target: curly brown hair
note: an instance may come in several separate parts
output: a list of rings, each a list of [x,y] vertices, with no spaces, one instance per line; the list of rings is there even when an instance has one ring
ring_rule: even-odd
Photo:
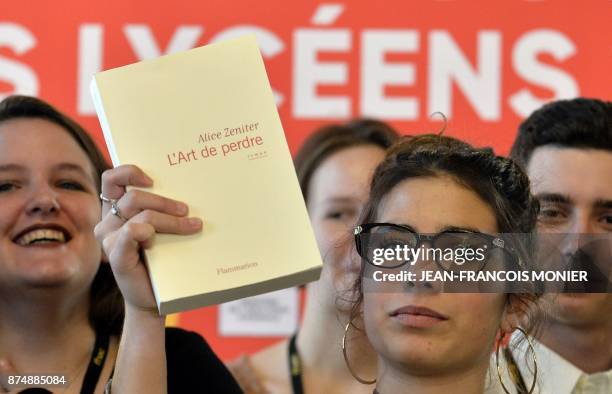
[[[369,198],[362,212],[359,223],[368,223],[376,221],[381,203],[394,187],[404,180],[412,178],[447,176],[475,193],[493,209],[499,232],[504,233],[521,234],[516,239],[517,244],[513,245],[526,268],[533,267],[534,238],[531,236],[535,230],[539,208],[539,204],[530,191],[530,182],[522,168],[511,159],[495,155],[491,148],[476,148],[465,142],[451,137],[428,134],[411,137],[403,137],[387,151],[385,159],[375,170],[371,184]],[[536,329],[536,315],[535,301],[541,296],[535,292],[508,294],[507,302],[518,301],[529,317],[524,328],[530,333]],[[358,317],[363,299],[362,279],[365,266],[362,262],[361,272],[352,289],[350,321]]]

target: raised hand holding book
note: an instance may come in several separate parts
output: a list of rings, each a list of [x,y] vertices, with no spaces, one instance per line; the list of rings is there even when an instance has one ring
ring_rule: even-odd
[[[155,181],[151,192],[188,203],[191,216],[203,217],[205,229],[197,235],[183,236],[158,234],[153,247],[146,252],[149,272],[160,313],[168,314],[293,286],[317,279],[320,273],[321,261],[261,56],[254,35],[178,53],[98,73],[91,83],[91,91],[107,145],[114,165],[136,164]]]

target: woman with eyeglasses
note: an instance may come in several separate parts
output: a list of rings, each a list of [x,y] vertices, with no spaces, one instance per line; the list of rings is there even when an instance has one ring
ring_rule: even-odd
[[[518,327],[524,334],[530,331],[529,311],[537,299],[529,286],[518,292],[508,293],[505,287],[484,290],[477,286],[443,281],[449,272],[469,271],[473,274],[510,268],[516,270],[529,269],[529,237],[504,238],[503,233],[531,233],[535,226],[538,206],[530,193],[528,178],[512,160],[496,156],[488,149],[478,149],[451,137],[424,135],[400,142],[391,148],[374,173],[369,198],[355,232],[356,248],[363,260],[361,274],[355,285],[355,298],[342,349],[349,369],[361,383],[375,385],[374,394],[417,393],[421,394],[450,393],[482,394],[491,385],[488,379],[506,375],[489,370],[492,351]],[[360,370],[350,338],[351,332],[364,330],[378,357],[377,374],[367,375]],[[528,393],[533,382],[503,381],[504,386],[522,385]],[[466,259],[465,249],[473,249],[470,261],[457,262],[458,251]],[[384,274],[403,274],[410,277],[387,277],[386,281],[373,280]],[[375,249],[392,250],[381,259]],[[438,277],[422,277],[425,271],[438,273]],[[393,253],[412,248],[411,256]]]
[[[307,139],[295,158],[295,167],[314,231],[324,261],[321,279],[308,285],[303,320],[297,332],[288,340],[282,341],[251,356],[244,356],[231,365],[232,372],[248,394],[275,393],[312,394],[369,393],[369,389],[354,381],[344,364],[343,358],[338,350],[350,309],[349,298],[350,289],[359,271],[359,262],[350,251],[352,228],[356,223],[367,197],[367,192],[372,173],[385,156],[385,151],[398,137],[396,131],[386,124],[377,120],[360,119],[345,124],[324,126]],[[355,333],[354,347],[359,349],[358,361],[363,371],[374,373],[376,366],[376,357],[363,334]]]

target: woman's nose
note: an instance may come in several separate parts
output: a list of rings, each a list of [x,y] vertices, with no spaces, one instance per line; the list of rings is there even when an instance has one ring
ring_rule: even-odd
[[[26,206],[26,212],[30,215],[51,215],[59,212],[60,206],[57,193],[50,187],[45,185],[34,188]]]
[[[443,283],[435,279],[435,273],[440,270],[440,269],[433,259],[419,258],[409,270],[415,274],[416,281],[411,281],[407,283],[407,288],[409,292],[428,293],[438,293],[443,291]]]

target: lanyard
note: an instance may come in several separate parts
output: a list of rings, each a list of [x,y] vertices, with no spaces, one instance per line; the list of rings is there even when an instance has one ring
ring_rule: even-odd
[[[301,360],[296,345],[296,341],[297,333],[290,338],[288,350],[288,358],[292,389],[294,394],[303,394],[302,369]]]
[[[109,335],[105,334],[99,335],[97,332],[96,339],[90,361],[84,377],[80,393],[83,394],[94,394],[95,389],[101,374],[108,352],[110,339]]]
[[[94,346],[87,370],[84,377],[81,389],[80,394],[94,394],[95,389],[101,374],[108,352],[110,339],[109,335],[96,333],[96,338]],[[19,392],[19,394],[51,393],[50,391],[42,388],[29,388]]]

